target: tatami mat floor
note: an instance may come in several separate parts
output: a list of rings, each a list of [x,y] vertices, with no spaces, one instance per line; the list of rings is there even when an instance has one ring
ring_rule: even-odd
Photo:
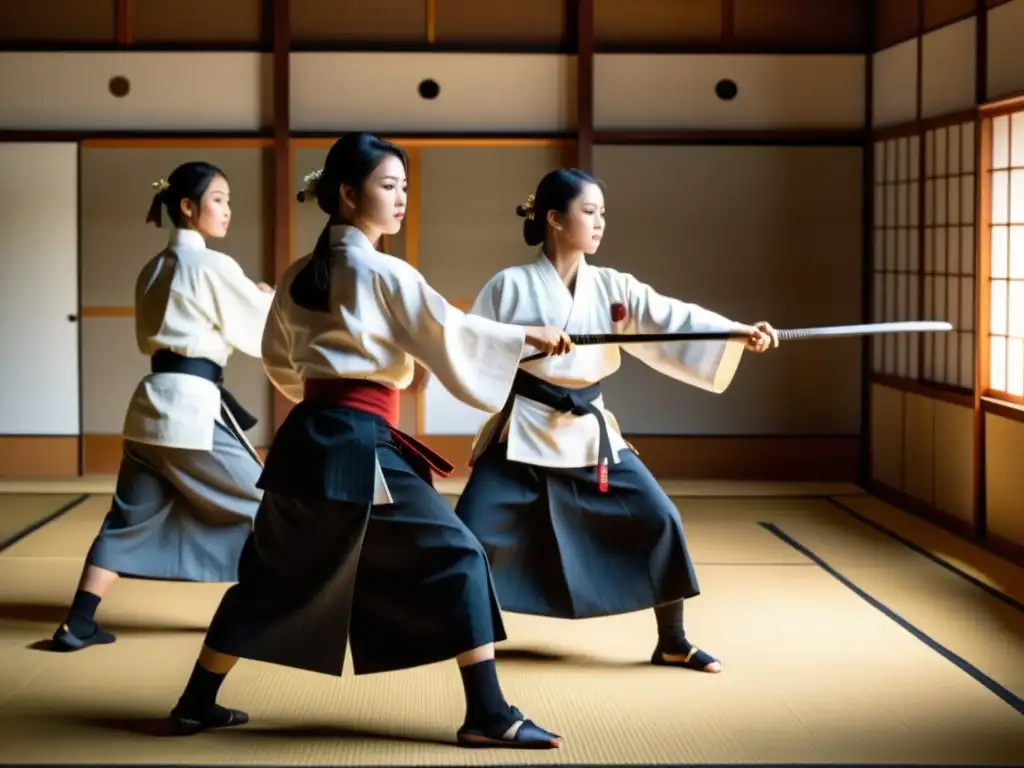
[[[682,513],[704,594],[686,605],[690,638],[722,659],[725,672],[713,675],[655,668],[646,663],[655,637],[651,612],[576,623],[506,615],[510,637],[499,652],[503,684],[509,699],[566,738],[556,752],[465,751],[453,746],[453,731],[462,718],[461,684],[452,663],[380,676],[335,679],[243,661],[223,686],[222,701],[249,710],[253,721],[244,728],[183,739],[158,738],[160,721],[180,693],[224,585],[192,585],[126,580],[114,586],[99,615],[120,636],[117,644],[68,655],[47,654],[45,641],[64,615],[88,545],[108,505],[109,489],[96,480],[89,491],[71,483],[61,487],[0,486],[0,542],[15,539],[0,557],[0,764],[260,765],[775,764],[1023,765],[1024,752],[1024,571],[849,486],[667,483]],[[20,539],[16,533],[52,516],[86,492],[91,496]]]

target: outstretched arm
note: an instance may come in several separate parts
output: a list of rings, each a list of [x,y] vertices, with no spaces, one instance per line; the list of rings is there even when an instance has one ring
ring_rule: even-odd
[[[535,329],[501,323],[463,312],[449,303],[412,268],[408,267],[396,271],[382,286],[395,323],[396,341],[434,375],[451,394],[467,405],[488,412],[497,412],[504,406],[527,342],[554,354],[567,352],[570,347],[566,336],[555,329]]]
[[[629,311],[626,332],[639,334],[656,333],[677,333],[689,331],[738,331],[747,335],[746,339],[723,341],[704,341],[622,345],[622,349],[653,369],[676,380],[716,393],[721,393],[729,386],[737,370],[745,348],[755,351],[764,351],[774,340],[774,331],[766,324],[752,326],[736,322],[701,307],[661,295],[650,286],[629,275],[623,275]]]

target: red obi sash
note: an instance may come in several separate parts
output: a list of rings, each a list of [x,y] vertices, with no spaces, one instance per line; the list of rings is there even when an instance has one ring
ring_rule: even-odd
[[[397,429],[400,398],[399,391],[373,381],[340,378],[336,379],[313,379],[304,381],[304,401],[352,409],[381,418],[387,423],[400,452],[413,454],[426,463],[432,471],[444,477],[450,476],[456,468],[450,462],[414,438]]]

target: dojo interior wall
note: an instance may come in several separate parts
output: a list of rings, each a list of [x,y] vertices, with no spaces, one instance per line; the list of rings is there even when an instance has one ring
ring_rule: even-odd
[[[140,379],[148,373],[149,363],[136,347],[133,307],[136,277],[143,264],[166,245],[168,230],[145,223],[149,202],[141,192],[181,163],[196,157],[196,148],[146,148],[87,144],[81,148],[79,171],[80,214],[81,374],[84,473],[102,472],[119,461],[122,427],[127,404]],[[226,238],[211,246],[233,256],[253,280],[273,280],[267,273],[271,240],[269,228],[271,200],[269,151],[262,147],[236,148],[204,147],[198,154],[224,171],[231,185],[232,223]],[[248,434],[255,446],[268,446],[273,434],[272,398],[260,361],[240,353],[233,354],[225,371],[225,383],[260,421]]]
[[[1008,167],[1013,140],[1024,150],[1024,115],[1014,120],[1006,114],[1020,107],[988,105],[1024,91],[1024,62],[1018,47],[1024,30],[1024,0],[990,2],[980,30],[973,2],[924,1],[917,12],[910,3],[882,3],[877,19],[880,50],[873,55],[872,302],[875,320],[942,318],[954,323],[957,333],[916,339],[886,338],[872,345],[869,445],[873,491],[965,535],[976,536],[996,550],[1020,558],[1024,541],[1024,481],[1014,458],[1024,453],[1024,400],[995,391],[989,365],[989,332],[998,333],[992,303],[993,223],[1024,223],[1019,202],[1012,206],[1015,217],[994,213],[993,168]],[[1002,172],[1004,189],[1011,172]]]
[[[595,2],[592,114],[577,114],[579,63],[571,47],[572,20],[557,3],[539,0],[511,4],[410,0],[291,0],[288,121],[282,128],[275,100],[267,2],[224,0],[215,19],[194,0],[174,5],[124,0],[42,0],[31,5],[0,5],[0,131],[43,132],[34,140],[79,149],[80,163],[48,167],[50,182],[77,191],[81,210],[98,221],[130,220],[130,234],[112,233],[109,255],[84,223],[77,238],[83,265],[106,258],[113,270],[134,270],[163,239],[142,224],[152,181],[170,171],[177,157],[224,156],[252,199],[267,198],[264,208],[245,202],[225,249],[267,277],[277,270],[282,230],[293,257],[307,251],[323,220],[317,211],[291,201],[283,229],[271,188],[274,135],[290,134],[292,190],[327,148],[323,137],[357,126],[401,135],[414,157],[419,213],[387,247],[451,288],[449,297],[463,304],[493,269],[530,258],[512,211],[543,172],[572,158],[578,130],[594,129],[593,170],[608,183],[611,229],[597,261],[625,264],[660,287],[722,310],[767,317],[781,325],[852,321],[861,297],[861,248],[873,249],[876,232],[858,227],[864,209],[858,164],[884,139],[917,135],[969,123],[976,42],[975,0],[873,3],[877,51],[866,63],[859,5],[840,0],[727,0]],[[871,369],[870,430],[859,435],[861,366],[857,346],[835,342],[748,361],[728,397],[701,396],[653,376],[629,361],[608,384],[608,398],[646,459],[660,476],[856,479],[861,439],[870,440],[872,473],[910,501],[951,508],[963,519],[977,469],[964,470],[964,417],[977,435],[974,394],[912,373]],[[141,370],[132,348],[125,274],[82,278],[80,428],[58,434],[0,429],[0,474],[29,476],[107,473],[116,470],[118,416],[125,388]],[[1018,46],[1023,0],[991,4],[983,58],[987,100],[1024,90]],[[450,400],[435,388],[403,402],[403,421],[458,460],[466,453],[473,413],[449,414]],[[999,523],[1017,475],[999,469],[1019,424],[1006,414],[987,413],[985,477],[991,519]],[[256,383],[239,359],[228,376],[269,428],[277,414],[265,382]],[[104,175],[116,173],[118,152],[141,158],[131,191],[104,193]],[[443,87],[436,102],[419,98],[415,87],[430,76]],[[714,83],[730,77],[740,90],[732,102],[716,97]],[[127,97],[114,98],[106,87],[118,75],[131,85]],[[495,177],[472,185],[474,163]],[[691,203],[720,214],[698,217]],[[755,280],[736,280],[741,269],[753,271]]]
[[[860,314],[861,131],[865,128],[865,67],[859,9],[834,0],[792,3],[772,13],[755,1],[673,3],[594,4],[593,169],[608,184],[611,224],[598,261],[632,271],[662,290],[750,320],[769,318],[780,325],[855,322]],[[436,50],[417,50],[425,21],[423,1],[346,2],[344,17],[325,2],[292,0],[288,108],[292,189],[287,234],[293,258],[307,251],[323,224],[320,213],[291,199],[303,174],[321,163],[327,142],[309,135],[367,127],[384,134],[447,135],[450,139],[405,142],[415,159],[418,210],[388,248],[415,263],[451,300],[466,306],[492,272],[535,256],[522,242],[515,210],[543,173],[569,160],[579,127],[576,54],[561,49],[572,24],[556,3],[540,0],[511,5],[442,0],[433,3]],[[0,55],[1,130],[102,132],[110,136],[84,141],[73,185],[92,224],[81,228],[81,431],[64,439],[81,441],[81,473],[106,474],[116,470],[119,426],[129,390],[146,367],[131,343],[131,283],[138,266],[159,247],[162,234],[143,224],[151,183],[188,157],[217,157],[237,184],[234,229],[222,247],[260,277],[271,275],[276,211],[270,203],[272,139],[275,124],[273,62],[257,3],[228,0],[220,26],[202,33],[204,52],[172,46],[186,31],[142,1],[131,3],[132,50],[3,51]],[[858,471],[861,363],[857,344],[838,342],[747,361],[732,392],[719,398],[672,385],[629,360],[609,385],[608,400],[657,475],[850,480]],[[125,24],[99,1],[3,18],[10,36],[77,38],[80,46],[98,46]],[[480,414],[456,407],[435,381],[421,396],[404,396],[403,422],[462,463]],[[262,422],[253,441],[266,446],[275,415],[269,387],[250,361],[235,357],[228,378]],[[443,93],[435,102],[421,99],[415,89],[424,76],[436,79]],[[737,83],[740,96],[728,102],[715,95],[715,84],[725,77]],[[65,474],[34,461],[19,461],[20,474]],[[106,84],[119,75],[131,86],[125,98],[111,96]],[[194,132],[188,140],[132,137],[169,131]],[[493,141],[459,140],[472,131],[498,136]],[[721,42],[727,26],[733,44],[744,50],[730,53]],[[497,50],[453,50],[481,45],[487,39]]]

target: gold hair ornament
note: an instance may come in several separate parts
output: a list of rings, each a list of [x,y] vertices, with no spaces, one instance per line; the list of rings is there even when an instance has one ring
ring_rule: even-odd
[[[530,220],[534,220],[534,211],[535,195],[531,193],[522,207],[526,219]]]
[[[146,223],[153,223],[158,227],[162,227],[162,213],[163,193],[171,186],[165,179],[161,178],[157,181],[152,183],[152,187],[155,193],[146,218]]]
[[[316,199],[316,190],[317,184],[323,173],[323,169],[318,169],[306,174],[303,178],[303,188],[297,195],[299,202],[308,202]]]

